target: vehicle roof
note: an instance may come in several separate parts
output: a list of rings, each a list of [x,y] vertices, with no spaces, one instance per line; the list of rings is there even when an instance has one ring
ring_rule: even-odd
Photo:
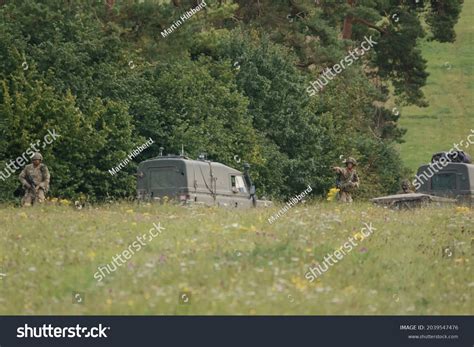
[[[187,157],[177,156],[173,156],[169,156],[157,157],[146,160],[141,162],[140,165],[145,164],[150,164],[156,162],[162,162],[166,161],[173,162],[181,162],[188,166],[198,166],[204,167],[202,166],[208,167],[209,164],[211,164],[212,168],[218,171],[225,171],[229,173],[242,174],[242,172],[238,170],[218,162],[216,162],[205,160],[197,160],[191,159]]]

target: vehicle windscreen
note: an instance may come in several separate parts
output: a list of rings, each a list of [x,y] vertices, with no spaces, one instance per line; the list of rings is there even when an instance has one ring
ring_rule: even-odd
[[[437,174],[432,177],[431,182],[431,189],[436,191],[437,190],[455,190],[457,189],[456,182],[456,173],[443,173],[441,174]]]
[[[161,167],[159,168],[151,168],[150,173],[150,189],[168,189],[177,187],[177,167]]]

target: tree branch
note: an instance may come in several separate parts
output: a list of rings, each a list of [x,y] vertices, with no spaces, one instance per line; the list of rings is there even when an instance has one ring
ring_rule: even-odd
[[[369,27],[378,31],[383,34],[387,34],[387,31],[383,30],[385,29],[380,28],[373,24],[361,18],[353,18],[353,23],[360,23],[365,25]]]

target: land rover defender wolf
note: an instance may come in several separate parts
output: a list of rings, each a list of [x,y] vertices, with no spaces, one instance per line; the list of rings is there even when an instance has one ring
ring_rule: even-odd
[[[474,205],[474,165],[465,163],[450,163],[429,177],[431,170],[429,165],[424,165],[419,168],[417,173],[418,177],[423,178],[422,174],[428,179],[423,182],[417,191],[418,193],[434,195],[441,197],[452,198],[461,203],[465,203],[470,205]]]
[[[207,205],[213,205],[235,207],[256,207],[258,203],[265,205],[269,202],[257,201],[255,189],[249,174],[249,164],[245,165],[244,173],[220,163],[203,159],[193,160],[185,156],[169,155],[158,157],[144,161],[139,164],[137,175],[137,192],[139,200],[158,201],[168,199],[185,203],[195,203]]]
[[[386,205],[394,207],[405,207],[407,208],[419,206],[432,202],[443,203],[460,203],[474,206],[474,165],[470,163],[469,157],[462,162],[446,162],[442,166],[440,158],[444,156],[439,153],[433,155],[431,164],[423,165],[418,168],[417,175],[418,188],[416,193],[400,194],[371,199],[375,204]]]

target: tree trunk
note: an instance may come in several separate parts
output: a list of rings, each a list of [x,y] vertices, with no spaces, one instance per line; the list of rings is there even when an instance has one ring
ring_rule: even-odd
[[[347,15],[344,20],[344,22],[342,36],[343,39],[351,39],[352,35],[352,31],[353,19],[352,15]]]
[[[344,22],[342,36],[343,39],[351,39],[352,35],[353,16],[350,14],[349,14],[345,17]],[[347,4],[351,7],[353,7],[355,2],[355,0],[347,0]]]

